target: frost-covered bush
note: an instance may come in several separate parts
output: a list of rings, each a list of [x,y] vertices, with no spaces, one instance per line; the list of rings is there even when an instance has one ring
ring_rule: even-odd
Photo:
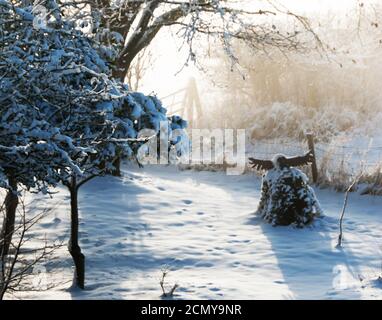
[[[298,227],[302,227],[312,222],[315,217],[323,214],[313,189],[309,185],[307,176],[297,168],[289,167],[280,168],[276,167],[267,172],[263,177],[261,194],[261,198],[257,212],[265,220],[275,226],[282,225],[294,225]]]
[[[287,137],[299,139],[305,137],[306,132],[313,131],[317,137],[322,140],[326,140],[340,132],[347,132],[357,126],[359,121],[364,117],[363,113],[352,110],[342,110],[339,118],[337,108],[333,106],[324,106],[318,109],[310,107],[296,105],[289,103],[274,103],[274,104],[261,107],[254,109],[251,115],[252,122],[249,124],[251,137],[254,140],[258,139]]]
[[[173,146],[180,142],[179,139],[172,139],[172,132],[175,130],[181,130],[187,128],[187,122],[182,119],[181,117],[174,115],[170,117],[167,116],[167,109],[163,107],[162,102],[155,96],[145,95],[138,92],[132,92],[123,98],[120,105],[115,109],[114,114],[117,118],[130,125],[124,129],[127,130],[119,137],[126,137],[137,138],[139,134],[142,130],[151,130],[158,135],[162,125],[167,123],[169,140]],[[142,143],[134,143],[134,152]]]
[[[328,48],[324,55],[317,54],[315,50],[308,52],[291,52],[285,55],[272,48],[265,55],[259,52],[255,55],[243,44],[235,43],[235,50],[241,66],[240,72],[229,72],[230,62],[217,48],[213,48],[207,62],[211,61],[209,72],[214,81],[214,87],[206,87],[204,93],[211,99],[203,104],[209,103],[205,117],[211,127],[224,127],[227,122],[233,128],[250,128],[253,139],[288,137],[299,138],[306,128],[315,132],[320,139],[329,139],[335,133],[342,133],[360,129],[367,133],[374,133],[379,127],[378,122],[372,122],[380,113],[381,89],[380,91],[382,57],[381,52],[380,33],[382,5],[374,1],[363,1],[361,6],[357,1],[353,1],[354,9],[338,6],[334,13],[325,11],[306,13],[315,31]]]

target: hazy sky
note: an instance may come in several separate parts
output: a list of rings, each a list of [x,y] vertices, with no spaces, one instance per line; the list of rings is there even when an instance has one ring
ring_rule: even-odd
[[[357,3],[357,0],[278,0],[279,3],[286,5],[289,9],[294,10],[318,11],[334,9],[339,10],[348,9],[354,7],[354,4]]]
[[[189,67],[185,67],[179,74],[178,72],[183,66],[187,56],[187,47],[186,44],[182,50],[178,51],[182,42],[170,33],[168,28],[164,30],[160,32],[157,39],[153,43],[152,48],[155,58],[155,62],[153,67],[144,79],[144,85],[140,88],[143,92],[148,93],[155,91],[159,97],[163,97],[186,86],[189,78],[192,76],[198,77],[200,75],[196,67],[191,62]],[[278,0],[276,3],[284,5],[290,10],[301,14],[305,13],[310,16],[316,12],[321,13],[324,11],[347,11],[357,7],[358,0]],[[243,0],[243,8],[250,6],[253,10],[264,6],[258,5],[265,2],[253,0],[249,1]],[[371,2],[374,0],[366,0],[362,2]]]

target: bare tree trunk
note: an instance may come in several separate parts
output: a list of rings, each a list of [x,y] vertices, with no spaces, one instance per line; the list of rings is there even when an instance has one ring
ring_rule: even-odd
[[[121,164],[121,157],[117,157],[114,161],[113,164],[115,168],[111,173],[113,176],[120,177],[122,175],[121,172],[121,168],[120,170]]]
[[[0,239],[3,239],[3,242],[0,247],[0,256],[4,257],[9,254],[9,249],[11,244],[14,231],[15,220],[17,207],[19,201],[17,191],[17,183],[14,177],[8,176],[8,181],[10,188],[7,193],[5,200],[5,216],[3,222],[2,231],[1,229]]]
[[[69,188],[71,200],[71,231],[69,243],[68,248],[71,255],[73,259],[75,266],[75,277],[76,285],[81,289],[85,289],[85,257],[82,253],[78,242],[79,236],[79,223],[78,200],[78,189],[75,176],[73,177]]]
[[[132,57],[124,57],[124,56],[120,58],[115,62],[112,74],[113,77],[120,80],[122,82],[124,82],[126,78],[131,64],[135,56],[135,55]]]

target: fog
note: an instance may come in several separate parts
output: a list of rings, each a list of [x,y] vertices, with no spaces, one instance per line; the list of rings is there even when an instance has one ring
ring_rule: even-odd
[[[160,98],[187,86],[187,82],[190,77],[195,77],[202,103],[205,126],[216,127],[225,127],[227,123],[234,128],[251,128],[255,137],[267,136],[290,130],[291,135],[298,136],[304,129],[311,128],[323,135],[362,128],[369,131],[378,126],[381,108],[382,96],[380,88],[382,77],[382,35],[379,16],[382,12],[382,6],[376,1],[358,1],[346,0],[340,1],[291,0],[277,2],[277,6],[284,6],[295,13],[302,14],[308,18],[313,29],[323,43],[323,48],[316,50],[311,35],[307,34],[301,38],[306,44],[308,49],[302,52],[280,52],[278,49],[254,52],[240,43],[234,44],[234,51],[241,63],[231,71],[232,63],[217,43],[209,43],[209,56],[205,54],[206,50],[205,43],[200,43],[198,62],[203,67],[203,71],[194,65],[184,66],[188,52],[186,47],[181,48],[181,41],[171,36],[170,32],[163,32],[151,48],[159,55],[152,69],[145,76],[144,92],[154,88]],[[180,98],[163,100],[170,110],[181,107],[172,105],[174,101]],[[295,28],[289,19],[285,19],[284,26],[286,30]],[[252,2],[246,5],[257,6],[260,2]]]

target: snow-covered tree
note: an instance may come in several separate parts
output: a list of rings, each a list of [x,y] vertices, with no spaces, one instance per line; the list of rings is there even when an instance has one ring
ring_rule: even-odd
[[[82,91],[76,78],[70,75],[79,75],[86,65],[77,65],[69,60],[76,57],[82,46],[83,37],[64,28],[59,15],[54,21],[55,27],[35,25],[36,21],[31,8],[18,6],[6,1],[0,1],[0,15],[2,30],[0,59],[1,77],[1,114],[0,131],[3,136],[1,150],[1,167],[2,185],[9,189],[5,200],[6,214],[2,230],[5,240],[2,248],[3,254],[7,253],[12,236],[18,199],[17,190],[18,185],[45,190],[47,185],[53,185],[69,177],[84,175],[79,159],[87,157],[91,149],[74,140],[77,136],[70,137],[62,132],[73,133],[70,129],[72,119],[68,116],[61,124],[54,120],[58,117],[59,111],[67,108],[77,115],[84,115],[84,110],[72,110],[73,107],[83,106],[83,99],[89,103],[91,98],[86,90]],[[61,65],[63,56],[68,59],[66,66]]]
[[[39,99],[41,92],[40,79],[44,78],[45,71],[36,69],[35,62],[42,58],[37,51],[31,49],[34,41],[31,29],[26,27],[26,22],[33,24],[33,16],[22,8],[14,7],[6,1],[0,1],[0,22],[1,26],[0,49],[0,138],[0,187],[7,189],[7,193],[5,201],[6,214],[3,221],[2,238],[5,239],[0,248],[3,254],[7,255],[14,228],[15,215],[18,203],[18,187],[46,192],[49,186],[55,186],[60,180],[60,175],[69,170],[80,173],[80,168],[70,157],[68,152],[81,152],[81,150],[73,145],[71,138],[63,134],[57,127],[53,126],[47,121],[46,116],[39,107],[43,99]]]
[[[41,23],[35,6],[24,6],[29,1],[15,1],[11,3],[4,0],[0,0],[0,16],[2,28],[0,70],[2,109],[1,133],[9,139],[2,147],[0,174],[2,186],[9,188],[9,197],[15,197],[18,183],[24,183],[26,187],[53,185],[59,181],[68,187],[71,197],[71,235],[69,245],[69,250],[75,262],[78,287],[84,288],[84,258],[78,242],[78,189],[94,177],[113,171],[115,161],[121,157],[133,157],[139,145],[145,142],[145,138],[137,139],[140,130],[144,128],[152,129],[158,134],[161,120],[178,127],[179,119],[166,118],[166,110],[156,98],[129,92],[127,86],[110,78],[111,71],[105,61],[101,58],[97,44],[85,36],[76,26],[76,22],[63,19],[55,1],[49,0],[41,2],[48,11]],[[16,175],[19,180],[9,178]]]

